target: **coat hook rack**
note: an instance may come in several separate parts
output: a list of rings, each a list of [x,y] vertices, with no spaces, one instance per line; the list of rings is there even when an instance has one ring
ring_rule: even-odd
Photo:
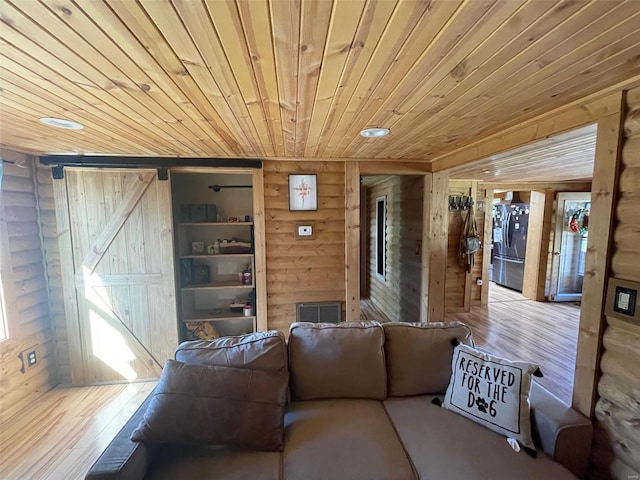
[[[475,203],[472,197],[464,195],[460,196],[456,195],[450,195],[449,198],[449,211],[466,211],[470,209]]]

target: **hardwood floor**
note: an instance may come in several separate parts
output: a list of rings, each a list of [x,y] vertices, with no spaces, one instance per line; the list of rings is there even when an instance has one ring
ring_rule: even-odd
[[[580,308],[576,304],[545,302],[536,302],[526,299],[518,293],[491,283],[488,307],[473,306],[470,313],[447,314],[447,321],[459,320],[467,324],[472,328],[476,344],[505,358],[537,362],[540,366],[545,378],[535,379],[566,403],[571,404],[576,355]]]
[[[389,322],[390,320],[385,313],[380,310],[372,301],[371,299],[361,299],[360,305],[360,309],[361,313],[360,318],[362,320],[375,320],[384,323]]]
[[[0,425],[0,478],[4,480],[68,480],[83,479],[89,468],[124,424],[155,386],[155,382],[68,388],[57,387],[44,395],[29,407]]]

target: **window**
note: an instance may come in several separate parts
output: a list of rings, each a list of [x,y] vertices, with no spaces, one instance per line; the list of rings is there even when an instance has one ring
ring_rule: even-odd
[[[0,341],[4,340],[8,337],[6,323],[6,316],[4,307],[4,303],[5,305],[2,286],[2,279],[0,276]]]
[[[386,196],[376,198],[376,276],[384,280],[386,276],[386,215],[387,211]]]
[[[10,333],[8,323],[10,315],[7,311],[8,305],[8,286],[5,284],[12,278],[8,274],[10,267],[10,260],[8,256],[8,239],[4,214],[3,194],[1,188],[1,176],[2,172],[0,167],[0,343],[8,338]]]

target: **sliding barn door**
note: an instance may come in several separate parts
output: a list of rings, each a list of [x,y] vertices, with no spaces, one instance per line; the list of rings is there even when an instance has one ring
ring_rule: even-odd
[[[158,181],[156,170],[64,169],[64,179],[54,181],[65,303],[72,382],[79,385],[158,378],[165,360],[172,357],[178,342],[176,314],[170,181]]]

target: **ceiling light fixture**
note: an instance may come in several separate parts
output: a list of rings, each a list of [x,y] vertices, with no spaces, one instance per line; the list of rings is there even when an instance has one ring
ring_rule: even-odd
[[[84,126],[77,122],[69,120],[51,117],[44,117],[39,119],[41,123],[50,126],[58,128],[74,130],[79,130],[84,128]]]
[[[362,137],[369,138],[377,138],[385,136],[389,134],[390,132],[391,131],[387,128],[379,128],[375,127],[377,128],[368,128],[361,131],[360,134]]]

